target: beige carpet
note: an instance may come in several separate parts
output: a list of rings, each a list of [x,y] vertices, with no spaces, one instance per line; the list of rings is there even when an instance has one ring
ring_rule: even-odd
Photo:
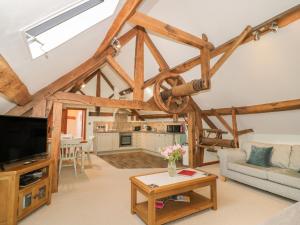
[[[142,172],[159,171],[163,169],[117,169],[107,163],[98,157],[92,156],[93,167],[86,169],[84,173],[75,178],[71,167],[63,168],[59,190],[59,193],[53,195],[51,206],[45,206],[38,210],[27,218],[20,222],[20,225],[140,225],[145,224],[135,215],[131,215],[130,210],[130,188],[129,177]],[[226,182],[218,181],[218,211],[208,210],[204,211],[169,224],[184,225],[256,225],[268,219],[293,203],[293,202],[283,198],[231,181]],[[218,173],[218,164],[201,168],[213,173]],[[204,189],[199,192],[208,195],[208,190]]]

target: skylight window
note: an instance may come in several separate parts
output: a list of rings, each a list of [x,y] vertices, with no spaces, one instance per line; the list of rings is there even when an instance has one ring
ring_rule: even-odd
[[[46,53],[72,38],[90,27],[103,20],[107,18],[113,14],[118,4],[119,0],[89,0],[87,1],[82,1],[78,4],[67,9],[39,23],[24,30],[25,34],[26,41],[30,50],[32,58],[34,59]]]

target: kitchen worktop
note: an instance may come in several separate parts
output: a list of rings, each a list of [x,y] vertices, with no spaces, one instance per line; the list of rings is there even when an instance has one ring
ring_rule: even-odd
[[[184,133],[173,133],[161,131],[93,131],[96,133],[147,133],[162,134],[186,134]]]

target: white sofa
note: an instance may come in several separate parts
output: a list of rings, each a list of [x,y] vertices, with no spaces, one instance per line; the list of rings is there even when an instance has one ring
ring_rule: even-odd
[[[245,184],[253,186],[257,188],[277,194],[293,200],[300,201],[300,145],[272,144],[253,142],[245,142],[240,149],[222,149],[218,151],[218,153],[220,160],[220,170],[221,176],[232,179]],[[271,160],[272,166],[268,168],[252,165],[245,162],[249,159],[251,151],[251,145],[266,147],[273,146],[273,148]]]

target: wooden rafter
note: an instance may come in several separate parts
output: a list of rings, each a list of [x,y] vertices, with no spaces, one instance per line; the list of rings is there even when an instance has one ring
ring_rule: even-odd
[[[210,128],[214,129],[218,129],[216,125],[208,118],[209,117],[201,112],[203,112],[193,99],[191,99],[190,102],[191,105],[194,110],[198,111],[198,113],[201,113],[202,117],[202,118]]]
[[[114,37],[116,37],[119,32],[130,16],[134,13],[137,8],[142,2],[142,0],[127,0],[123,7],[122,8],[119,12],[110,28],[107,33],[104,39],[94,55],[95,58],[98,58],[102,56],[106,48],[109,47]]]
[[[63,103],[68,104],[78,104],[90,106],[94,106],[105,107],[114,108],[133,109],[142,110],[155,111],[159,111],[159,110],[156,105],[140,101],[130,100],[121,100],[104,98],[84,95],[80,95],[72,93],[62,92],[57,92],[56,94],[52,95],[49,99],[54,101]]]
[[[146,15],[142,13],[136,12],[128,21],[133,24],[138,25],[145,28],[145,29],[164,36],[166,37],[177,41],[183,43],[199,48],[201,48],[205,46],[211,49],[214,47],[211,43],[205,41],[198,37],[181,30],[177,28],[160,21],[156,19]]]
[[[135,56],[134,75],[134,81],[133,98],[134,100],[138,100],[143,101],[144,97],[144,92],[143,88],[144,80],[144,40],[145,36],[144,29],[140,27],[138,27],[138,31],[136,39]]]
[[[102,77],[111,89],[114,91],[115,87],[114,89],[114,86],[104,73],[101,71],[101,75]]]
[[[18,105],[24,105],[30,101],[31,100],[31,96],[27,88],[23,82],[20,79],[7,62],[1,54],[0,57],[0,92],[10,100]]]
[[[233,135],[234,135],[232,127],[228,124],[226,120],[213,109],[213,113],[215,117],[216,115],[216,117],[226,129],[227,130]]]
[[[115,59],[110,55],[109,54],[106,58],[106,60],[108,63],[117,74],[132,88],[134,87],[134,82],[127,73]]]
[[[135,115],[139,120],[144,121],[145,120],[143,116],[136,110],[135,109],[131,109],[132,115]]]
[[[87,95],[80,89],[77,91],[79,92],[83,95]]]
[[[145,32],[145,42],[152,55],[158,64],[160,68],[160,71],[163,71],[169,69],[169,66],[163,57],[160,52],[155,45],[147,32]]]
[[[81,80],[74,85],[70,90],[69,92],[73,93],[77,93],[76,92],[81,90],[82,85],[86,84],[87,83],[94,78],[97,74],[98,70],[95,71],[83,80]]]

